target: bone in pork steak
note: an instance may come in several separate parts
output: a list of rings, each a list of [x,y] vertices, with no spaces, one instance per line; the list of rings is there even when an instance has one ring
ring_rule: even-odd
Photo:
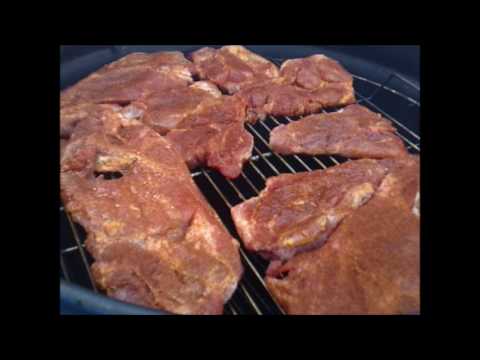
[[[280,76],[282,77],[289,83],[311,91],[316,90],[320,90],[326,86],[333,83],[338,84],[344,84],[352,88],[353,81],[352,77],[338,62],[320,54],[316,54],[305,58],[287,60],[280,66]]]
[[[162,52],[151,54],[137,53],[131,54],[96,71],[61,93],[61,107],[76,105],[87,102],[96,103],[112,103],[124,105],[154,91],[159,91],[171,88],[187,86],[193,82],[192,75],[193,64],[189,61],[179,52]]]
[[[331,155],[338,154],[346,157],[361,158],[385,158],[403,156],[408,153],[401,139],[395,135],[395,129],[388,120],[360,105],[349,105],[342,111],[308,116],[297,121],[274,128],[270,135],[270,147],[276,152],[283,154],[303,154],[316,155],[327,154]]]
[[[73,219],[84,227],[87,233],[86,247],[93,257],[92,274],[98,286],[110,296],[123,301],[182,314],[221,314],[224,303],[230,298],[241,276],[242,268],[239,257],[237,241],[229,235],[216,214],[203,197],[192,180],[188,169],[170,142],[138,121],[129,119],[114,106],[109,113],[102,107],[103,116],[94,116],[77,123],[67,144],[63,149],[61,163],[61,193],[65,209],[72,215]],[[115,174],[122,177],[111,178]]]
[[[253,137],[244,128],[243,123],[220,124],[212,123],[204,126],[172,130],[166,136],[173,144],[191,169],[204,164],[209,167],[217,169],[222,175],[230,179],[234,179],[240,175],[244,163],[250,158],[253,147]]]
[[[230,94],[235,93],[247,85],[260,82],[278,77],[279,73],[277,66],[264,58],[254,53],[242,46],[235,46],[225,46],[219,49],[208,48],[208,47],[200,49],[192,53],[191,57],[195,65],[198,76],[202,79],[209,80]]]
[[[267,115],[280,116],[297,116],[309,114],[317,112],[324,108],[349,104],[355,101],[352,87],[344,84],[337,83],[327,84],[320,90],[311,91],[303,88],[286,83],[284,79],[278,78],[270,81],[252,85],[246,87],[235,94],[247,102],[247,120],[251,122],[264,119]]]
[[[253,137],[244,128],[246,105],[242,99],[229,96],[223,96],[214,84],[203,81],[199,81],[188,87],[153,93],[125,108],[123,112],[142,113],[141,120],[146,124],[167,137],[173,143],[188,165],[192,169],[200,165],[205,165],[217,169],[225,176],[229,178],[234,178],[240,175],[243,164],[251,155],[253,144]]]
[[[269,273],[266,278],[267,287],[284,310],[289,314],[415,314],[420,312],[420,261],[419,210],[418,206],[419,192],[419,157],[408,156],[400,159],[389,159],[380,161],[389,171],[371,200],[344,220],[331,236],[324,246],[311,252],[300,254]]]
[[[363,159],[349,162],[323,170],[304,173],[278,175],[268,179],[265,188],[258,197],[252,198],[232,208],[231,213],[237,230],[244,244],[249,250],[258,252],[267,259],[288,259],[297,253],[321,246],[331,233],[344,218],[368,201],[388,170],[376,160]]]

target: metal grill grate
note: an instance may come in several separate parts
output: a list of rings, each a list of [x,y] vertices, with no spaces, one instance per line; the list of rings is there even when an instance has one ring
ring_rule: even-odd
[[[338,156],[328,156],[280,155],[272,152],[268,145],[269,133],[275,127],[295,120],[297,118],[268,116],[268,118],[255,124],[246,124],[247,130],[254,136],[255,144],[251,159],[246,163],[240,176],[230,181],[212,170],[198,169],[192,171],[192,177],[211,205],[217,212],[225,225],[234,237],[239,238],[230,216],[230,208],[258,194],[265,186],[266,178],[284,173],[292,173],[322,169],[347,161],[349,159]],[[354,85],[358,103],[363,105],[391,120],[397,130],[398,136],[403,139],[411,153],[420,153],[420,141],[419,130],[420,114],[419,87],[398,74],[393,73],[381,84],[354,74]],[[241,246],[240,253],[245,271],[236,291],[225,307],[225,314],[283,314],[282,310],[271,296],[263,280],[268,263],[257,255],[249,252]],[[93,260],[84,248],[85,233],[61,207],[61,248],[60,253],[61,277],[98,292],[91,277],[89,266]],[[404,88],[409,95],[387,86],[396,81],[396,88]],[[283,59],[273,59],[278,65]],[[327,112],[338,110],[333,108]]]

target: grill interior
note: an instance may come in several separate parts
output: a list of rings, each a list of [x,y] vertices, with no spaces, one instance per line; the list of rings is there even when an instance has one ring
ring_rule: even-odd
[[[297,120],[296,117],[277,117],[269,116],[265,120],[246,125],[247,130],[254,136],[255,144],[251,159],[246,163],[240,176],[233,180],[228,180],[215,171],[208,169],[193,169],[192,176],[197,185],[233,236],[240,240],[230,216],[230,208],[245,200],[258,195],[265,186],[266,178],[284,173],[292,173],[322,169],[347,161],[349,159],[338,156],[314,156],[294,155],[286,156],[273,153],[268,146],[269,134],[274,127]],[[419,126],[420,122],[420,87],[397,73],[391,73],[382,84],[354,74],[354,85],[357,103],[365,106],[391,120],[397,131],[398,136],[406,143],[409,152],[419,154],[420,150]],[[268,263],[259,256],[249,252],[241,244],[240,253],[244,269],[244,274],[235,293],[225,307],[225,314],[235,315],[240,314],[283,314],[282,310],[271,296],[263,280]],[[97,292],[90,271],[90,266],[93,260],[84,247],[85,231],[73,221],[61,206],[60,211],[60,277],[66,280]],[[283,59],[270,59],[279,66]],[[327,112],[335,111],[338,109],[331,109]],[[400,91],[394,89],[405,89]]]

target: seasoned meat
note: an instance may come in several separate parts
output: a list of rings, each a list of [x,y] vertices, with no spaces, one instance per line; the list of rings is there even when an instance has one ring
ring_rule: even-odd
[[[217,169],[225,176],[229,178],[234,178],[240,175],[243,164],[250,157],[253,146],[253,137],[244,128],[246,105],[242,99],[229,96],[223,96],[213,83],[199,81],[188,87],[153,93],[145,98],[133,103],[122,111],[129,113],[143,113],[142,121],[170,140],[187,163],[188,166],[192,169],[200,165],[205,165]]]
[[[102,117],[107,117],[118,111],[120,111],[121,107],[116,105],[106,104],[83,103],[78,105],[70,106],[60,109],[60,135],[62,139],[69,139],[79,122],[90,119],[89,124],[93,126],[103,126],[101,121]],[[92,128],[88,131],[91,132]]]
[[[103,73],[108,72],[114,69],[132,67],[140,65],[145,65],[155,69],[159,69],[163,67],[168,69],[175,68],[181,70],[185,69],[192,73],[194,72],[195,68],[194,64],[185,58],[182,52],[176,51],[164,51],[166,52],[146,53],[139,52],[131,53],[123,57],[118,60],[108,64],[101,68],[97,73]]]
[[[196,67],[196,71],[201,79],[210,80],[222,89],[232,94],[238,91],[249,84],[256,83],[278,77],[279,73],[278,69],[273,63],[241,46],[225,46],[219,49],[207,48],[199,49],[191,54],[192,59]]]
[[[222,175],[228,178],[233,179],[239,176],[241,172],[243,164],[250,158],[253,147],[253,136],[245,130],[242,123],[234,123],[225,125],[213,123],[197,127],[171,130],[166,136],[173,144],[191,169],[204,164],[209,167],[217,169]]]
[[[286,61],[281,65],[280,72],[281,77],[285,78],[287,82],[308,90],[319,90],[329,84],[336,83],[348,84],[352,88],[353,79],[351,75],[336,61],[329,58],[324,55],[318,54],[309,57],[298,59],[291,59]]]
[[[154,91],[159,91],[171,88],[187,86],[193,82],[192,75],[193,64],[176,52],[174,53],[141,54],[137,53],[129,55],[113,63],[105,66],[61,93],[61,107],[76,105],[87,102],[96,103],[113,103],[123,105],[140,98]]]
[[[217,87],[211,83],[203,81],[198,81],[187,87],[170,89],[165,91],[152,93],[136,102],[132,103],[128,109],[138,109],[143,113],[142,122],[163,135],[179,126],[182,122],[192,114],[200,111],[205,104],[223,96]]]
[[[351,84],[347,83],[328,83],[318,89],[310,91],[313,98],[316,101],[322,104],[323,108],[329,108],[349,105],[354,103],[356,101],[353,88]]]
[[[204,164],[217,170],[228,178],[235,178],[239,176],[243,165],[251,155],[254,143],[253,136],[244,129],[245,110],[245,104],[237,99],[227,96],[223,96],[220,98],[206,102],[199,107],[196,112],[186,118],[173,130],[165,136],[171,140],[190,168]]]
[[[267,115],[280,116],[296,116],[309,114],[317,112],[324,108],[341,105],[346,105],[354,102],[355,100],[352,87],[346,86],[343,84],[327,84],[321,89],[313,91],[307,90],[287,83],[281,77],[273,80],[248,86],[236,93],[235,96],[240,97],[246,101],[248,106],[247,115],[247,120],[253,122],[264,119]]]
[[[86,119],[77,124],[63,152],[61,162],[61,194],[66,210],[72,215],[73,219],[84,227],[87,233],[86,247],[93,257],[92,274],[98,286],[110,296],[123,301],[182,314],[222,314],[223,305],[231,296],[241,276],[242,268],[238,252],[238,242],[232,238],[196,187],[185,164],[170,142],[137,120],[129,119],[119,111],[112,109],[110,113]]]
[[[334,113],[311,115],[289,124],[276,127],[270,134],[270,145],[273,150],[282,154],[290,154],[299,153],[312,155],[323,154],[338,154],[346,157],[361,158],[383,158],[403,156],[407,153],[402,140],[395,135],[395,129],[388,120],[360,105],[350,105],[344,109]]]
[[[349,105],[355,102],[352,77],[336,62],[321,55],[315,55],[307,58],[288,60],[281,67],[280,76],[270,80],[260,81],[250,84],[246,84],[236,95],[247,101],[248,107],[248,121],[254,121],[264,118],[268,115],[281,116],[296,116],[309,114],[317,112],[324,108]]]
[[[307,253],[301,253],[281,266],[270,271],[266,278],[267,287],[285,311],[290,314],[410,314],[419,313],[420,309],[419,283],[420,279],[419,209],[416,204],[419,195],[419,158],[407,156],[401,159],[380,161],[389,171],[371,200],[348,216],[335,231],[323,247]]]
[[[349,162],[330,168],[306,173],[286,174],[267,179],[266,187],[258,197],[252,198],[232,208],[231,213],[237,230],[243,242],[248,249],[259,253],[268,259],[287,259],[300,252],[321,246],[331,233],[345,217],[368,201],[388,170],[376,160],[363,159]]]

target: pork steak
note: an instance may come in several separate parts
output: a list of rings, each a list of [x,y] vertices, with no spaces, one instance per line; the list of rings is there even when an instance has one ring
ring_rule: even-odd
[[[318,54],[303,58],[286,60],[280,67],[280,76],[284,78],[289,83],[308,90],[319,90],[328,85],[334,83],[338,84],[342,83],[352,87],[353,81],[352,75],[347,72],[344,67],[334,60],[322,54]]]
[[[230,94],[237,92],[245,86],[278,77],[279,73],[277,66],[266,59],[254,53],[242,46],[232,46],[225,46],[219,49],[209,48],[202,48],[192,53],[191,57],[196,67],[196,72],[201,79],[209,80]]]
[[[231,213],[237,230],[244,244],[249,250],[258,252],[267,259],[277,259],[284,260],[292,257],[297,253],[321,246],[331,233],[344,218],[368,201],[385,175],[388,169],[375,160],[363,159],[349,162],[327,169],[304,173],[290,174],[284,174],[268,179],[265,188],[258,197],[252,198],[232,208]]]
[[[109,111],[102,107],[103,116],[93,116],[78,123],[62,152],[61,167],[61,194],[65,208],[87,231],[86,247],[95,260],[92,266],[93,276],[100,289],[117,299],[136,304],[165,310],[180,314],[220,314],[223,310],[223,305],[233,293],[242,273],[237,241],[231,237],[212,208],[208,204],[195,185],[186,166],[172,144],[166,139],[136,120],[129,119],[114,107]]]
[[[282,154],[288,154],[331,155],[338,154],[346,157],[361,158],[386,158],[404,156],[407,151],[401,139],[395,135],[395,129],[390,122],[379,114],[373,112],[363,106],[354,104],[347,107],[337,112],[311,115],[285,125],[281,125],[273,129],[270,135],[270,145],[273,150]]]
[[[250,158],[253,147],[253,136],[245,130],[244,125],[246,114],[246,103],[239,98],[222,95],[214,84],[202,80],[184,88],[179,88],[161,92],[155,92],[133,103],[124,109],[125,113],[136,115],[141,114],[139,118],[146,124],[167,137],[173,144],[191,169],[201,165],[205,165],[216,169],[225,176],[229,178],[239,177],[243,164]]]
[[[267,115],[280,116],[297,116],[311,114],[332,106],[341,106],[353,103],[355,99],[352,87],[344,84],[338,83],[327,84],[320,90],[311,91],[285,82],[285,79],[278,78],[273,80],[247,86],[235,94],[247,102],[247,120],[251,122],[264,119]]]
[[[420,312],[420,281],[419,190],[419,157],[408,156],[400,159],[381,160],[382,165],[388,167],[388,173],[370,201],[347,217],[331,236],[324,246],[313,251],[300,254],[270,272],[265,279],[268,288],[278,302],[288,314],[415,314]]]
[[[189,61],[179,52],[161,52],[152,54],[134,53],[129,55],[103,67],[62,92],[60,102],[62,108],[68,106],[84,103],[111,103],[123,105],[140,98],[154,91],[159,91],[171,88],[187,86],[193,82],[192,76],[193,64]]]

